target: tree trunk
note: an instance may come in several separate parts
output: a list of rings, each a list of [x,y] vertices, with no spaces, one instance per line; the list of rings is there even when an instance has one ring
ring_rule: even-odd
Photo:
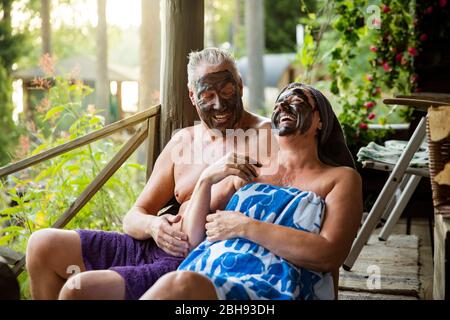
[[[160,0],[142,0],[141,5],[141,14],[140,45],[140,71],[139,94],[139,110],[141,111],[151,106],[159,103],[160,87],[160,73],[161,39]]]
[[[187,72],[188,54],[194,50],[200,50],[203,48],[204,26],[204,4],[203,0],[163,0],[163,7],[164,17],[162,25],[162,31],[163,39],[162,44],[163,48],[162,53],[162,73],[161,102],[162,106],[161,113],[161,125],[160,146],[163,147],[169,141],[174,130],[191,125],[198,119],[198,115],[188,96],[187,79]]]
[[[232,45],[235,51],[237,50],[238,41],[238,37],[241,25],[241,0],[235,0],[235,15],[233,20],[232,35]]]
[[[206,2],[205,15],[205,39],[206,47],[211,47],[216,46],[215,25],[215,4],[213,0],[209,0]]]
[[[96,68],[97,68],[96,72],[97,74],[95,87],[96,97],[96,108],[104,110],[106,124],[110,122],[109,101],[109,95],[110,89],[109,87],[107,46],[108,48],[107,34],[106,11],[106,0],[97,0],[97,8],[98,22],[96,30],[97,45],[96,50],[97,57]]]
[[[42,49],[42,54],[51,54],[51,28],[50,17],[51,7],[50,0],[41,0],[41,7],[40,11],[41,21],[41,27]]]
[[[141,17],[140,40],[140,69],[139,92],[139,110],[141,111],[153,105],[160,103],[160,94],[161,40],[160,0],[141,0]],[[145,164],[148,151],[148,144],[142,144],[137,153],[137,159],[140,164]]]
[[[264,109],[265,105],[264,89],[265,85],[264,80],[264,68],[263,64],[264,46],[264,21],[263,0],[245,0],[245,13],[246,35],[248,66],[248,82],[247,84],[249,92],[249,109],[256,112],[256,111]]]

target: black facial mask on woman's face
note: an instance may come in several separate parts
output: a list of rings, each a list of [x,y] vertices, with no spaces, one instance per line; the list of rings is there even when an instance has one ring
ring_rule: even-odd
[[[207,125],[210,129],[219,129],[224,135],[226,129],[233,129],[236,124],[241,118],[243,110],[243,105],[238,84],[230,71],[226,70],[207,74],[196,81],[194,85],[200,117]]]
[[[298,88],[289,89],[282,93],[278,99],[271,119],[272,124],[272,128],[277,129],[279,136],[284,136],[300,132],[300,134],[304,134],[311,127],[314,109],[310,104],[306,95],[302,90]]]

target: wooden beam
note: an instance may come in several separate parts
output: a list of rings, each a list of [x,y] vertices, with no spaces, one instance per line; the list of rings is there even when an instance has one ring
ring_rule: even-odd
[[[390,105],[399,105],[415,107],[415,108],[426,112],[429,107],[432,106],[441,106],[447,104],[441,101],[440,101],[424,99],[406,98],[389,98],[383,100],[383,103]]]
[[[153,166],[159,153],[159,116],[157,115],[148,119],[147,148],[147,161],[146,178],[146,182],[149,179],[153,169]]]
[[[64,228],[71,220],[84,206],[120,167],[139,146],[144,141],[148,134],[148,124],[146,121],[143,126],[138,131],[120,150],[108,164],[101,171],[91,183],[86,188],[80,195],[58,219],[52,226],[52,228]],[[25,264],[25,256],[20,261],[16,263],[13,269],[16,275],[21,273]]]
[[[433,299],[438,300],[450,300],[450,219],[446,218],[439,214],[435,215],[434,238],[434,268],[433,291]]]
[[[160,123],[161,123],[160,147],[163,148],[170,139],[172,132],[176,129],[192,125],[198,117],[196,110],[192,105],[188,95],[187,82],[187,71],[188,55],[191,51],[203,49],[204,27],[204,0],[163,0],[162,43],[162,54],[161,113]]]
[[[138,113],[132,116],[109,125],[97,131],[88,134],[82,137],[73,140],[61,145],[42,152],[38,154],[17,162],[4,167],[0,168],[0,178],[8,175],[57,156],[72,150],[88,144],[112,134],[123,129],[140,123],[151,117],[157,115],[161,107],[158,105]]]

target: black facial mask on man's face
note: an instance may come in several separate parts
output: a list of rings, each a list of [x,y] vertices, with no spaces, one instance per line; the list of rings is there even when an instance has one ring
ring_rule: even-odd
[[[297,133],[303,134],[311,128],[314,109],[310,104],[306,95],[301,89],[297,88],[289,89],[282,93],[278,99],[273,113],[271,118],[272,128],[277,129],[279,136],[284,136]]]
[[[227,70],[208,74],[198,79],[195,83],[195,93],[197,100],[197,105],[199,109],[199,116],[207,125],[210,129],[219,129],[224,135],[226,129],[233,129],[236,124],[241,118],[243,110],[243,105],[238,85],[231,72]]]

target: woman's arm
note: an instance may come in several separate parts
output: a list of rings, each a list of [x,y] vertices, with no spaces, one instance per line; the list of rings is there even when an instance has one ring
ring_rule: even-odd
[[[319,235],[287,227],[252,219],[240,213],[224,212],[208,216],[206,228],[209,241],[223,240],[234,237],[246,238],[266,248],[275,254],[298,266],[317,271],[328,272],[339,268],[347,256],[361,220],[362,210],[362,196],[360,176],[354,171],[347,170],[345,174],[340,175],[339,179],[333,189],[326,197],[326,217]]]
[[[190,250],[198,245],[205,238],[205,230],[206,216],[211,213],[212,203],[215,203],[214,208],[218,204],[225,205],[236,190],[236,185],[244,181],[248,182],[257,176],[256,170],[248,162],[248,157],[241,156],[233,153],[226,156],[207,168],[202,174],[197,182],[183,218],[182,232],[187,233]],[[225,179],[230,175],[237,177],[228,183],[219,185],[224,190],[214,190],[213,200],[211,196],[213,185]],[[242,159],[246,159],[244,164]]]

